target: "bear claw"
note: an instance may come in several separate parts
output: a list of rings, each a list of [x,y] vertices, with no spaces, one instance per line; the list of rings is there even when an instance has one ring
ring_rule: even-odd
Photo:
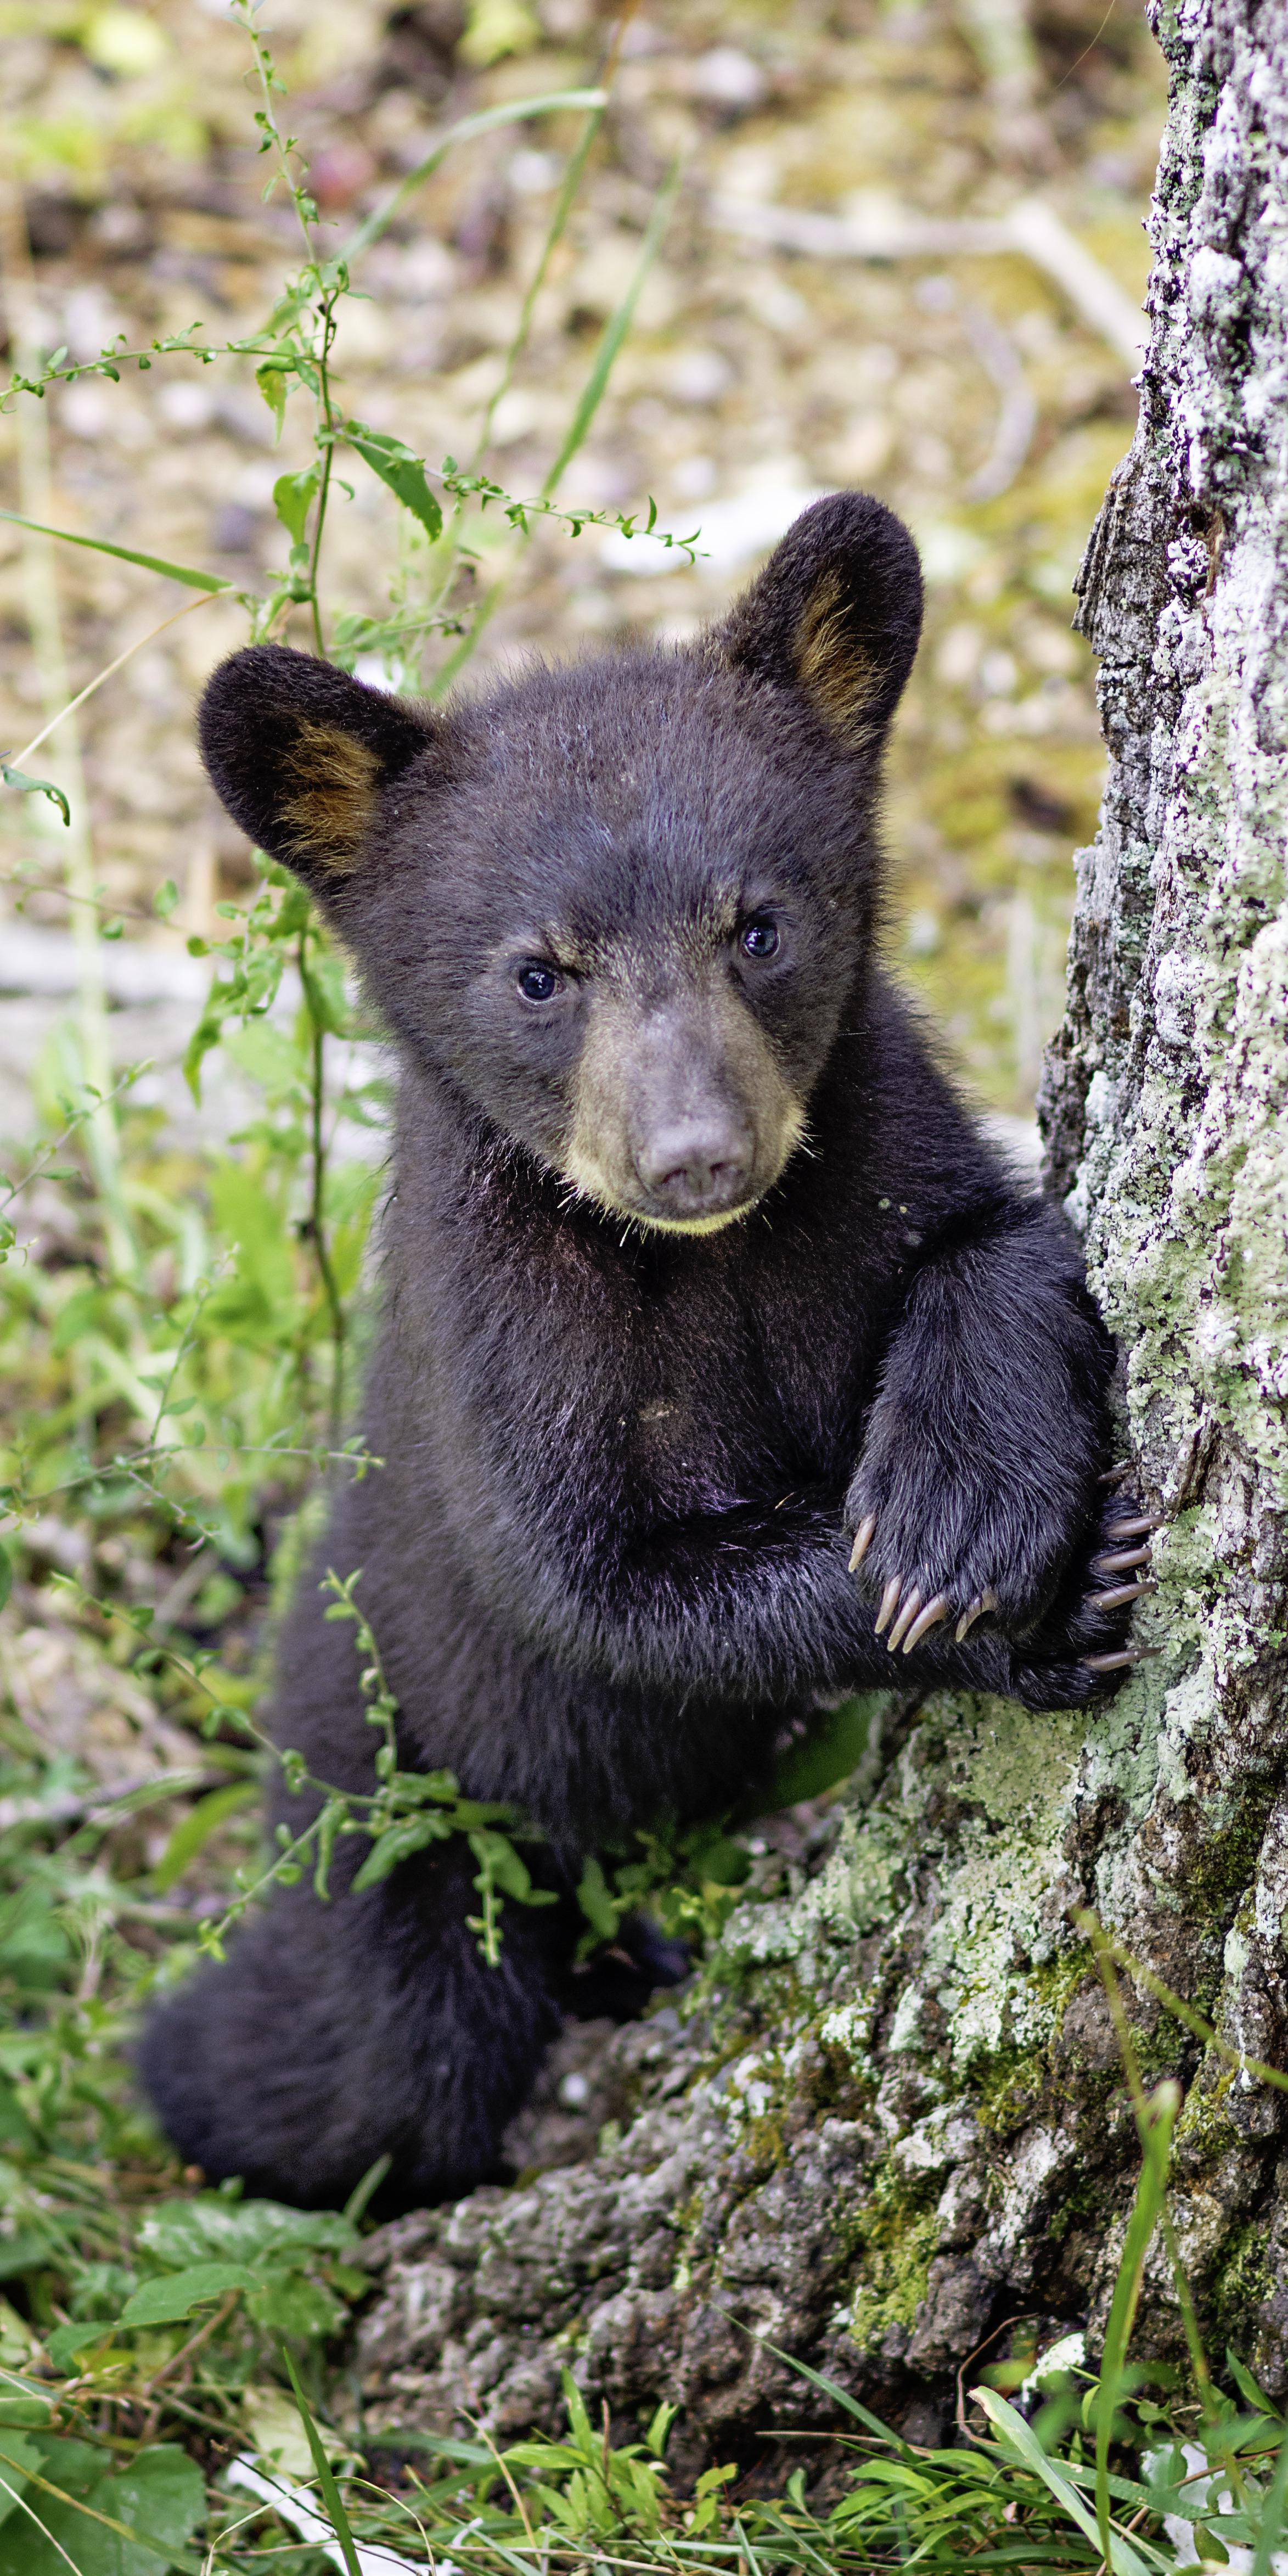
[[[880,1636],[896,1613],[903,1582],[902,1574],[895,1574],[886,1585],[875,1622],[875,1633]]]
[[[1152,1552],[1148,1543],[1138,1548],[1097,1555],[1091,1562],[1091,1571],[1097,1575],[1124,1573],[1139,1566],[1150,1562]]]
[[[919,1587],[915,1585],[900,1602],[898,1612],[887,1639],[887,1649],[890,1654],[895,1652],[914,1623],[922,1606],[923,1596]]]
[[[875,1513],[869,1513],[856,1529],[853,1547],[849,1561],[849,1572],[855,1573],[866,1555],[876,1531],[877,1522]]]
[[[913,1585],[905,1594],[903,1575],[892,1576],[884,1590],[874,1624],[875,1633],[882,1636],[888,1628],[887,1651],[893,1655],[901,1646],[905,1655],[911,1653],[931,1629],[953,1616],[953,1604],[948,1593],[939,1592],[926,1601],[919,1586]],[[980,1616],[999,1607],[998,1598],[991,1586],[973,1600],[957,1621],[955,1636],[960,1643]]]
[[[905,1655],[909,1654],[928,1631],[949,1616],[951,1606],[947,1594],[939,1593],[919,1612],[903,1641],[903,1651]],[[895,1643],[892,1635],[891,1646]]]
[[[1159,1655],[1163,1650],[1159,1646],[1130,1646],[1114,1652],[1081,1658],[1083,1669],[1092,1672],[1109,1672],[1133,1666],[1143,1660]]]
[[[1087,1594],[1085,1607],[1099,1611],[1106,1611],[1124,1606],[1142,1597],[1156,1593],[1159,1587],[1151,1578],[1131,1583],[1123,1584],[1101,1593]]]
[[[972,1627],[980,1617],[998,1608],[998,1599],[991,1586],[981,1594],[976,1596],[958,1621],[955,1632],[955,1642],[963,1642]]]
[[[1145,1538],[1165,1525],[1163,1516],[1143,1513],[1115,1524],[1106,1535],[1113,1541],[1125,1541],[1129,1539]]]

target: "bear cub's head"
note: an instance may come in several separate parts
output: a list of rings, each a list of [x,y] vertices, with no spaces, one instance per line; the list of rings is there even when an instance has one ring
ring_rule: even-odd
[[[692,647],[626,651],[562,669],[536,669],[443,711],[368,688],[310,655],[264,645],[235,654],[210,679],[199,716],[202,754],[221,801],[258,845],[305,881],[360,964],[372,1000],[410,1058],[449,1076],[477,1112],[584,1199],[648,1228],[704,1234],[746,1214],[772,1187],[807,1130],[809,1099],[870,953],[877,885],[873,827],[882,744],[917,648],[923,595],[916,551],[904,526],[870,495],[838,492],[805,511],[724,623]]]

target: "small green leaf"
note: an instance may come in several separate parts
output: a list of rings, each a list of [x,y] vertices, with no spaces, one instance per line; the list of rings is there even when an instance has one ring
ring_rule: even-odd
[[[222,2298],[230,2290],[253,2290],[257,2285],[257,2274],[245,2265],[211,2262],[184,2269],[177,2274],[146,2282],[127,2302],[120,2320],[121,2326],[148,2326],[185,2320],[201,2305]]]
[[[751,1868],[750,1856],[745,1848],[728,1837],[722,1836],[695,1855],[695,1867],[703,1883],[725,1888],[737,1887],[745,1881]]]
[[[179,890],[175,881],[168,877],[153,895],[153,909],[156,916],[163,920],[168,919],[174,911],[179,901]]]
[[[344,423],[344,436],[373,472],[425,528],[432,540],[440,535],[443,523],[441,505],[429,488],[423,460],[394,435],[375,430],[355,419]]]
[[[69,2372],[80,2354],[109,2340],[115,2331],[115,2321],[100,2321],[90,2324],[70,2324],[58,2327],[45,2339],[47,2356],[54,2369],[60,2372]]]
[[[430,1810],[387,1829],[373,1843],[372,1849],[353,1880],[354,1892],[363,1892],[386,1878],[405,1860],[434,1841],[446,1839],[452,1828],[439,1813]]]
[[[70,827],[71,818],[69,801],[63,790],[52,782],[31,777],[9,763],[0,762],[0,776],[5,784],[22,794],[36,793],[43,795],[60,810],[65,827]],[[0,513],[0,517],[11,514]]]
[[[110,2481],[110,2510],[133,2529],[137,2556],[121,2554],[122,2576],[160,2576],[160,2570],[173,2564],[207,2512],[203,2477],[197,2465],[175,2444],[163,2444],[142,2451]]]
[[[620,1910],[609,1893],[601,1863],[593,1855],[587,1859],[576,1893],[578,1905],[592,1929],[601,1940],[610,1941],[615,1938],[618,1928]]]
[[[290,376],[294,371],[292,361],[284,359],[269,359],[255,369],[255,381],[263,399],[274,415],[279,439],[284,419]]]
[[[255,2321],[278,2335],[285,2335],[297,2342],[319,2341],[337,2334],[344,2322],[344,2309],[328,2290],[298,2272],[274,2273],[263,2280],[248,2303]]]
[[[304,2212],[262,2198],[232,2202],[218,2192],[205,2192],[189,2199],[154,2205],[139,2226],[139,2240],[148,2253],[178,2269],[220,2260],[230,2264],[271,2264],[281,2269],[315,2254],[346,2256],[354,2252],[360,2241],[354,2227],[336,2212]]]
[[[761,1793],[760,1812],[777,1813],[804,1800],[812,1800],[851,1776],[866,1750],[875,1724],[891,1703],[891,1694],[875,1691],[847,1697],[832,1711],[821,1713],[817,1726],[785,1753],[778,1765],[767,1793]]]
[[[175,1829],[160,1859],[151,1873],[151,1885],[156,1893],[164,1893],[182,1877],[188,1866],[227,1817],[258,1798],[258,1787],[253,1781],[239,1781],[211,1792],[200,1800]],[[167,1409],[172,1417],[180,1408],[172,1405]]]
[[[279,477],[273,487],[273,502],[278,518],[297,546],[303,543],[309,510],[318,490],[320,479],[319,469],[315,465],[299,473]]]

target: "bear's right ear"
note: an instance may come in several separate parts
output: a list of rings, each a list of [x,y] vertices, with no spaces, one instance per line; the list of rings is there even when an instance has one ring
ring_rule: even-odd
[[[199,708],[198,733],[201,756],[218,796],[236,823],[271,857],[288,865],[318,893],[351,874],[361,861],[383,790],[440,736],[440,727],[429,711],[358,682],[320,658],[273,644],[239,650],[217,668],[207,685]]]
[[[814,503],[801,514],[711,640],[727,662],[747,676],[803,695],[842,742],[859,752],[878,749],[911,669],[922,625],[923,585],[916,545],[904,524],[872,494],[841,490]]]

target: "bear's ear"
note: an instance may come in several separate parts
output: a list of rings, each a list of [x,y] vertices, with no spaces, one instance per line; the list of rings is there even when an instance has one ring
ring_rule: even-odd
[[[838,491],[804,510],[712,640],[730,665],[756,679],[803,693],[835,731],[856,750],[877,745],[894,713],[918,647],[924,590],[916,547],[904,524],[872,495]]]
[[[318,657],[270,644],[236,652],[216,669],[205,689],[198,715],[199,748],[211,781],[228,812],[255,843],[321,893],[358,867],[384,789],[444,731],[427,710],[361,684]]]

